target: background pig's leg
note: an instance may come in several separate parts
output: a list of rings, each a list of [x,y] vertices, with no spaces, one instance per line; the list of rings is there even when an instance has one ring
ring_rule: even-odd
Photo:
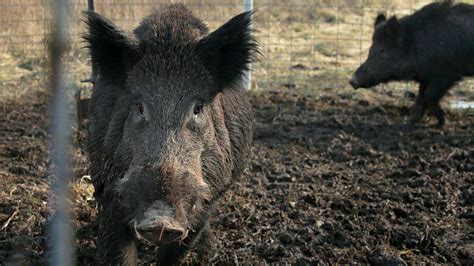
[[[425,95],[426,101],[427,106],[431,115],[433,115],[437,118],[439,127],[443,126],[445,122],[444,113],[440,105],[441,98],[445,95],[449,88],[453,86],[459,79],[455,78],[448,78],[444,79],[438,79],[430,83]]]
[[[421,121],[426,110],[425,96],[428,85],[428,83],[424,81],[420,81],[419,88],[419,92],[414,105],[413,108],[412,115],[410,121],[412,124],[418,123]]]
[[[99,238],[97,243],[99,254],[99,260],[100,264],[109,265],[136,265],[138,256],[135,241],[135,235],[128,224],[116,221],[116,217],[122,217],[120,216],[111,216],[103,211],[101,211],[98,216],[100,228],[99,229]]]
[[[441,128],[445,123],[444,112],[440,105],[439,100],[438,102],[432,105],[430,105],[430,114],[434,115],[437,118],[438,122],[437,126]]]

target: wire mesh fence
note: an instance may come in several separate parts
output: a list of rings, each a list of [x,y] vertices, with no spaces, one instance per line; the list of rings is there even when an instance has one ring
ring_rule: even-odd
[[[254,28],[261,47],[262,55],[259,62],[254,65],[251,83],[254,90],[297,90],[314,92],[323,89],[332,89],[336,90],[346,88],[349,77],[354,70],[366,57],[370,45],[374,18],[378,12],[384,12],[389,15],[407,15],[429,2],[424,0],[295,0],[290,2],[282,0],[256,1],[252,2],[256,11]],[[43,91],[49,88],[49,69],[48,50],[52,44],[52,22],[51,1],[43,0],[3,1],[0,5],[0,96],[2,105],[12,104],[25,95],[37,91]],[[82,12],[88,9],[88,0],[75,0],[70,3],[69,32],[71,40],[65,58],[68,63],[69,85],[76,88],[87,87],[80,81],[89,77],[91,70],[89,56],[81,37],[85,30]],[[131,30],[153,9],[170,2],[158,0],[94,0],[95,10],[127,30]],[[188,0],[183,2],[196,14],[209,24],[211,31],[245,9],[244,0]],[[466,89],[472,89],[472,84],[468,81],[461,85]],[[404,82],[402,87],[413,86]],[[474,4],[474,0],[462,1]]]
[[[346,87],[350,74],[366,58],[371,39],[373,21],[378,11],[401,16],[409,14],[430,1],[424,0],[296,0],[292,1],[274,0],[252,1],[256,12],[254,25],[262,48],[262,56],[259,62],[253,66],[252,89],[297,89],[315,91],[328,88],[337,89]],[[50,0],[11,0],[0,3],[0,94],[3,101],[20,97],[25,93],[45,88],[48,66],[45,59],[49,42],[51,18]],[[129,31],[136,26],[152,9],[173,1],[159,0],[95,0],[95,10]],[[79,81],[89,76],[90,68],[88,54],[80,37],[85,29],[82,12],[87,9],[87,0],[75,0],[70,2],[72,10],[70,20],[72,42],[68,55],[72,80],[76,86],[82,86]],[[187,0],[183,2],[196,14],[209,24],[210,30],[214,29],[235,15],[244,11],[244,0]],[[469,0],[463,2],[474,2]]]

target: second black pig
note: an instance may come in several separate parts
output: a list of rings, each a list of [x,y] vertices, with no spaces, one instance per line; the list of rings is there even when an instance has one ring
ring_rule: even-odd
[[[353,88],[367,88],[390,81],[419,81],[419,92],[413,110],[411,122],[416,123],[420,122],[426,111],[437,118],[439,127],[445,123],[444,112],[440,105],[440,100],[453,85],[464,77],[474,75],[474,6],[462,3],[455,4],[452,0],[429,4],[412,15],[399,19],[395,16],[388,19],[383,15],[379,15],[375,21],[372,45],[367,59],[356,71],[349,82]]]

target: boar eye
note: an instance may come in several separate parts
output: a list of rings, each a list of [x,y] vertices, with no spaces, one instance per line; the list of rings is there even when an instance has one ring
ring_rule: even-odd
[[[203,109],[203,104],[196,104],[194,107],[193,114],[196,116],[202,113]]]
[[[136,107],[138,112],[139,112],[139,114],[143,116],[144,114],[144,107],[142,103],[136,103]]]
[[[382,54],[386,51],[384,49],[380,49],[379,52],[381,54]]]

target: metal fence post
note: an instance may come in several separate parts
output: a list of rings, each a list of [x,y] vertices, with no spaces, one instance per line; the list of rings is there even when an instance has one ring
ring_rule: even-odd
[[[249,68],[244,74],[243,81],[243,85],[245,90],[248,91],[251,89],[251,71]],[[253,10],[253,0],[243,0],[244,7],[244,11],[249,11]]]
[[[94,84],[95,83],[96,75],[96,67],[94,63],[92,61],[91,66],[91,74],[89,78],[84,80],[81,80],[82,83],[86,83],[86,82]],[[88,0],[87,3],[87,7],[88,11],[93,11],[95,10],[94,5],[94,0]]]
[[[69,4],[68,0],[55,0],[52,5],[54,17],[52,30],[53,36],[52,44],[50,48],[52,69],[52,125],[51,129],[52,139],[51,147],[52,165],[51,164],[53,175],[51,182],[52,192],[55,209],[55,214],[52,222],[50,228],[52,260],[50,265],[74,265],[73,255],[74,251],[73,244],[74,235],[70,225],[68,202],[69,191],[68,150],[71,127],[71,121],[69,117],[66,76],[66,68],[63,60],[63,56],[67,51],[69,44],[68,19],[69,13]]]
[[[95,64],[91,64],[91,74],[90,81],[93,83],[95,83],[96,75],[96,68]],[[88,0],[88,11],[93,11],[95,10],[94,5],[94,0]]]
[[[90,11],[94,11],[94,0],[88,0],[88,10]]]

